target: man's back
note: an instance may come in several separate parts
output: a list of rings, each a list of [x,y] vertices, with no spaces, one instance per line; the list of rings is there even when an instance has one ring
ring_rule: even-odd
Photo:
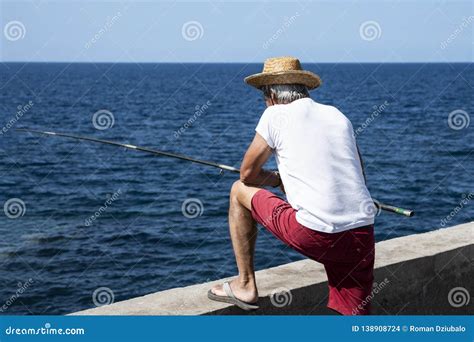
[[[258,294],[253,264],[257,233],[256,222],[263,226],[281,241],[303,255],[324,265],[328,279],[328,308],[345,315],[370,314],[370,303],[367,299],[372,291],[374,260],[374,205],[366,187],[352,126],[346,117],[334,107],[318,104],[309,98],[309,91],[317,88],[321,83],[319,76],[310,71],[302,69],[300,62],[297,58],[285,56],[266,59],[262,72],[245,77],[245,82],[263,92],[265,103],[267,107],[258,124],[255,135],[243,158],[240,170],[240,179],[232,184],[229,201],[229,229],[239,274],[236,280],[213,287],[208,294],[209,299],[235,304],[246,310],[257,309]],[[281,174],[262,168],[271,156],[274,151]],[[278,187],[284,185],[288,202],[263,187]]]
[[[325,232],[334,233],[374,223],[374,209],[370,195],[365,185],[361,164],[351,123],[339,110],[334,107],[320,104],[309,98],[304,98],[285,105],[275,105],[268,107],[262,116],[256,130],[267,142],[270,147],[274,149],[278,166],[286,192],[288,201],[294,209],[298,210],[296,217],[299,223],[309,228]]]

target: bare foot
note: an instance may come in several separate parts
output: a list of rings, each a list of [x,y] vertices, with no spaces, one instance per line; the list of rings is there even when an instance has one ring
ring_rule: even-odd
[[[234,296],[238,299],[247,303],[253,303],[257,302],[258,298],[258,292],[254,281],[246,282],[242,282],[237,278],[233,280],[229,283]],[[223,284],[219,284],[214,286],[211,290],[212,293],[218,296],[227,296],[223,288]]]

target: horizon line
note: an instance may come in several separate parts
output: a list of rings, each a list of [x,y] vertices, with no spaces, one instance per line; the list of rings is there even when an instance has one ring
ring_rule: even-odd
[[[27,64],[36,63],[66,64],[64,63],[73,64],[263,64],[264,60],[260,62],[236,61],[226,62],[217,61],[213,62],[187,61],[180,62],[178,61],[140,61],[136,62],[122,61],[14,61],[4,61],[0,60],[0,63],[6,64],[9,63],[23,63]],[[405,61],[401,62],[391,61],[387,62],[379,61],[365,61],[343,62],[332,62],[328,61],[316,62],[309,62],[301,61],[302,64],[423,64],[467,64],[474,63],[474,60],[470,61]]]

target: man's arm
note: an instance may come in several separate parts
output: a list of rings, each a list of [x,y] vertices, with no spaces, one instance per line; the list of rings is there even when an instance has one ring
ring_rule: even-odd
[[[270,171],[264,170],[263,166],[268,160],[272,153],[271,149],[263,138],[257,133],[256,134],[253,140],[245,154],[240,171],[240,179],[244,184],[263,187],[266,186],[270,186],[275,187],[280,185],[281,181],[278,173]]]

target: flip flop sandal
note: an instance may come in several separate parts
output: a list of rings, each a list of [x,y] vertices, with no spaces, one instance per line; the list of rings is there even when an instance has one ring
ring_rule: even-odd
[[[215,294],[210,289],[208,292],[208,298],[215,301],[228,303],[236,305],[240,308],[247,311],[254,310],[258,309],[260,307],[255,303],[251,303],[245,302],[237,298],[236,298],[231,289],[229,282],[224,282],[223,284],[223,288],[226,294],[226,296],[219,296]]]

